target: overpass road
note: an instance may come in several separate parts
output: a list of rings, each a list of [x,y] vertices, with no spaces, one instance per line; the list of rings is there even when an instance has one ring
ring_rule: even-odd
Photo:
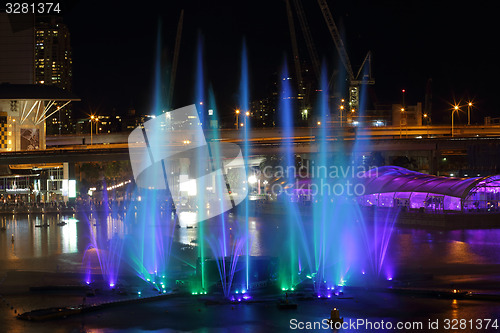
[[[351,137],[344,138],[334,137],[327,137],[327,147],[328,152],[342,152],[355,150],[359,153],[368,154],[375,151],[382,152],[422,152],[436,154],[465,154],[468,148],[473,145],[482,145],[494,147],[500,146],[500,137],[490,137],[425,138],[420,139],[410,138],[378,138],[374,141],[372,138],[362,137],[356,140]],[[0,165],[32,164],[55,163],[71,162],[75,163],[80,162],[111,161],[129,160],[128,145],[124,143],[114,143],[112,144],[73,145],[54,147],[49,147],[45,150],[8,152],[0,154]],[[317,153],[319,148],[319,138],[311,137],[278,138],[270,140],[263,140],[259,138],[252,138],[249,143],[250,155],[280,154],[286,145],[297,154]],[[232,142],[240,143],[239,139]]]
[[[415,127],[401,128],[397,127],[365,128],[332,128],[327,139],[327,149],[331,152],[350,151],[355,147],[359,153],[369,153],[374,151],[387,152],[406,152],[415,151],[445,153],[464,153],[470,145],[500,145],[500,126],[463,126],[454,128],[455,137],[450,136],[451,128],[446,126],[429,126],[429,128]],[[47,144],[47,150],[7,152],[0,154],[0,165],[35,164],[73,162],[83,162],[129,160],[127,140],[129,133],[94,134],[92,138],[93,144],[89,146],[90,140],[90,135],[72,135],[48,136],[46,140]],[[281,152],[287,144],[295,153],[302,154],[318,152],[320,138],[316,136],[319,128],[298,128],[294,130],[294,137],[285,138],[281,135],[283,131],[279,128],[263,128],[251,130],[249,144],[251,155],[277,154]],[[220,130],[220,141],[241,144],[240,134],[238,130]]]
[[[451,138],[451,126],[414,126],[403,127],[395,126],[387,126],[385,127],[370,127],[366,128],[346,127],[341,128],[337,127],[328,129],[331,137],[340,137],[349,139],[360,138],[368,138],[373,140],[386,139],[397,139],[426,138],[430,137],[435,138]],[[491,125],[487,126],[455,126],[453,131],[455,137],[459,138],[490,137],[500,137],[500,125]],[[71,145],[87,145],[91,142],[91,138],[90,134],[78,134],[76,135],[69,135],[47,136],[46,141],[48,147],[59,147]],[[280,128],[256,128],[249,131],[249,136],[252,141],[273,142],[278,142],[283,140],[283,130]],[[130,133],[126,132],[121,133],[99,134],[91,136],[93,144],[110,144],[127,143],[128,137]],[[302,140],[307,141],[314,140],[319,131],[319,127],[309,127],[305,128],[294,128],[294,141]],[[222,141],[235,142],[240,142],[241,132],[235,129],[223,129],[219,131],[219,135]],[[208,130],[205,137],[211,137]]]

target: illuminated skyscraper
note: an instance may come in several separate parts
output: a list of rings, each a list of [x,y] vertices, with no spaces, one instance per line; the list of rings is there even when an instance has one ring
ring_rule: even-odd
[[[67,27],[62,21],[62,17],[52,16],[38,16],[35,20],[35,49],[34,58],[35,70],[34,72],[36,84],[54,85],[65,90],[71,91],[72,85],[72,59],[70,41],[70,34]],[[72,111],[70,107],[65,107],[51,117],[47,121],[47,134],[69,133],[74,132],[74,123],[72,119]],[[55,109],[61,105],[54,105]]]
[[[45,16],[21,15],[0,13],[0,83],[23,84],[38,84],[53,85],[70,92],[72,87],[72,59],[70,43],[70,35],[67,27],[62,21],[62,17],[52,16]],[[46,126],[47,134],[53,134],[73,132],[74,128],[70,106],[66,106],[47,120]],[[55,103],[50,110],[55,109],[62,104]]]

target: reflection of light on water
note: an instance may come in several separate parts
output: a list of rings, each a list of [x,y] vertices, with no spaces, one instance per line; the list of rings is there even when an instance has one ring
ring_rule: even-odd
[[[42,229],[40,228],[34,227],[33,242],[34,247],[33,251],[35,257],[40,257],[42,253],[41,254],[42,248],[42,244],[41,240],[42,234]],[[39,225],[45,222],[41,221],[37,215],[35,218],[34,225]]]
[[[256,256],[265,255],[262,250],[263,250],[262,238],[261,237],[259,228],[257,228],[255,220],[252,220],[249,225],[249,242],[251,239],[250,246],[250,255]]]
[[[116,236],[117,236],[121,239],[123,239],[124,235],[124,224],[122,219],[118,218],[113,218],[110,214],[107,218],[107,233],[108,241]]]
[[[451,307],[452,309],[451,313],[452,315],[452,319],[457,319],[458,317],[459,308],[458,301],[455,299],[453,299]]]
[[[66,225],[61,227],[62,231],[62,236],[61,234],[62,242],[62,252],[65,253],[73,253],[77,252],[77,237],[78,235],[77,230],[77,226],[75,221],[69,221]]]
[[[198,238],[196,229],[192,228],[192,229],[183,228],[179,228],[178,231],[178,238],[176,239],[179,243],[187,245],[196,245],[197,240]]]
[[[459,241],[451,241],[449,245],[447,253],[448,256],[447,261],[449,263],[455,263],[476,262],[480,262],[482,258],[475,258],[476,256],[470,250],[469,244]]]

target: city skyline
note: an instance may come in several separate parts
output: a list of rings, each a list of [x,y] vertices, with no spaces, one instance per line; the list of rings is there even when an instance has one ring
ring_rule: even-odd
[[[271,98],[285,66],[293,79],[295,75],[290,34],[285,2],[279,2],[238,5],[227,2],[208,4],[187,1],[154,7],[146,2],[149,8],[158,8],[153,18],[144,7],[133,14],[125,7],[118,8],[115,15],[108,15],[112,10],[111,5],[106,4],[93,14],[93,25],[86,25],[84,18],[91,14],[92,2],[76,2],[62,6],[61,35],[72,35],[71,46],[66,48],[71,69],[65,69],[58,85],[65,89],[69,86],[83,101],[72,106],[74,113],[71,125],[65,121],[55,121],[54,126],[63,127],[63,132],[71,132],[77,120],[92,114],[127,116],[132,108],[139,114],[153,114],[154,72],[162,72],[161,89],[166,99],[169,75],[180,12],[185,11],[175,91],[169,107],[178,107],[198,102],[194,96],[196,61],[197,54],[202,48],[205,82],[213,92],[222,125],[228,126],[233,120],[235,108],[239,108],[237,91],[242,44],[247,45],[249,63],[251,100],[255,102]],[[445,1],[429,8],[429,2],[402,4],[387,2],[376,4],[359,2],[352,4],[328,2],[340,32],[355,72],[368,51],[372,52],[372,70],[376,83],[368,89],[369,110],[389,110],[391,104],[402,104],[403,88],[407,105],[426,104],[430,96],[434,112],[428,119],[437,124],[449,123],[454,105],[462,105],[461,111],[465,111],[470,101],[472,105],[471,123],[483,125],[485,116],[495,117],[499,115],[495,105],[494,67],[488,65],[494,56],[490,43],[486,43],[492,22],[479,14],[488,8],[474,7],[465,12],[461,7],[449,6]],[[330,87],[332,96],[331,107],[333,113],[341,98],[348,98],[346,75],[317,3],[313,1],[302,4],[319,57],[334,85]],[[302,70],[313,68],[295,9],[293,14]],[[466,112],[457,112],[457,124],[468,120]],[[160,70],[155,59],[158,44],[161,49]],[[62,117],[71,119],[71,109]],[[36,55],[36,66],[39,67],[40,55]],[[314,108],[315,100],[312,94],[310,105]],[[35,82],[41,82],[37,72]],[[311,87],[318,89],[313,79]]]
[[[500,113],[496,106],[496,57],[494,8],[479,4],[422,1],[300,0],[122,2],[87,0],[9,3],[0,9],[0,326],[1,332],[108,331],[269,331],[354,329],[360,332],[414,330],[428,332],[499,330],[500,298]]]
[[[166,64],[171,62],[180,10],[185,10],[180,56],[174,101],[176,107],[194,102],[194,75],[198,35],[202,34],[206,78],[213,86],[219,110],[224,115],[237,106],[237,87],[242,42],[246,41],[251,75],[252,99],[265,98],[272,81],[272,75],[281,71],[286,57],[289,71],[293,69],[289,31],[285,3],[279,2],[259,3],[242,7],[228,2],[209,4],[198,2],[171,3],[158,7],[146,2],[144,7],[132,13],[125,7],[117,8],[113,16],[111,5],[103,4],[98,12],[92,13],[92,2],[76,3],[64,17],[73,35],[72,43],[75,55],[75,92],[85,98],[76,108],[86,109],[85,99],[93,108],[116,109],[123,115],[130,106],[142,113],[149,113],[152,98],[156,40],[159,21],[162,26],[162,54]],[[492,75],[488,59],[492,59],[491,45],[483,42],[492,30],[493,21],[488,21],[487,9],[478,6],[466,9],[443,2],[434,5],[430,2],[403,4],[388,1],[378,4],[359,1],[353,4],[328,2],[341,31],[345,32],[344,41],[354,67],[360,64],[366,52],[373,51],[373,70],[376,81],[374,91],[380,103],[401,103],[401,89],[405,89],[408,103],[424,102],[427,80],[432,77],[434,105],[437,110],[445,108],[446,103],[474,101],[478,110],[473,119],[481,124],[485,115],[496,116]],[[330,70],[338,59],[334,45],[316,2],[305,2],[303,6],[320,57],[326,60]],[[297,21],[296,30],[299,40],[301,59],[308,61],[307,50]],[[436,114],[435,122],[448,121],[451,115]],[[85,17],[94,17],[92,25],[85,25]]]

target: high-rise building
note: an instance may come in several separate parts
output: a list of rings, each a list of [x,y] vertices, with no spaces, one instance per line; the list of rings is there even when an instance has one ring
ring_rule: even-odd
[[[39,84],[54,85],[64,90],[71,91],[72,85],[72,59],[70,41],[70,34],[66,25],[62,22],[62,18],[57,16],[37,16],[35,19],[35,50],[34,54],[35,72],[35,83]],[[47,121],[47,134],[61,134],[74,132],[74,123],[72,117],[72,111],[70,107],[65,107],[51,117]],[[54,105],[54,107],[60,107],[60,105]]]
[[[34,84],[52,85],[70,92],[72,87],[72,59],[70,41],[70,35],[67,27],[63,22],[61,17],[55,16],[35,16],[27,14],[20,15],[0,13],[0,83],[21,84],[27,85]],[[69,133],[74,131],[74,125],[70,105],[64,106],[60,102],[56,102],[50,106],[50,113],[59,108],[59,112],[55,112],[46,122],[46,130],[47,134]]]
[[[256,100],[251,103],[251,113],[253,120],[253,126],[260,127],[275,127],[275,120],[276,106],[273,97],[268,97],[262,99]]]

